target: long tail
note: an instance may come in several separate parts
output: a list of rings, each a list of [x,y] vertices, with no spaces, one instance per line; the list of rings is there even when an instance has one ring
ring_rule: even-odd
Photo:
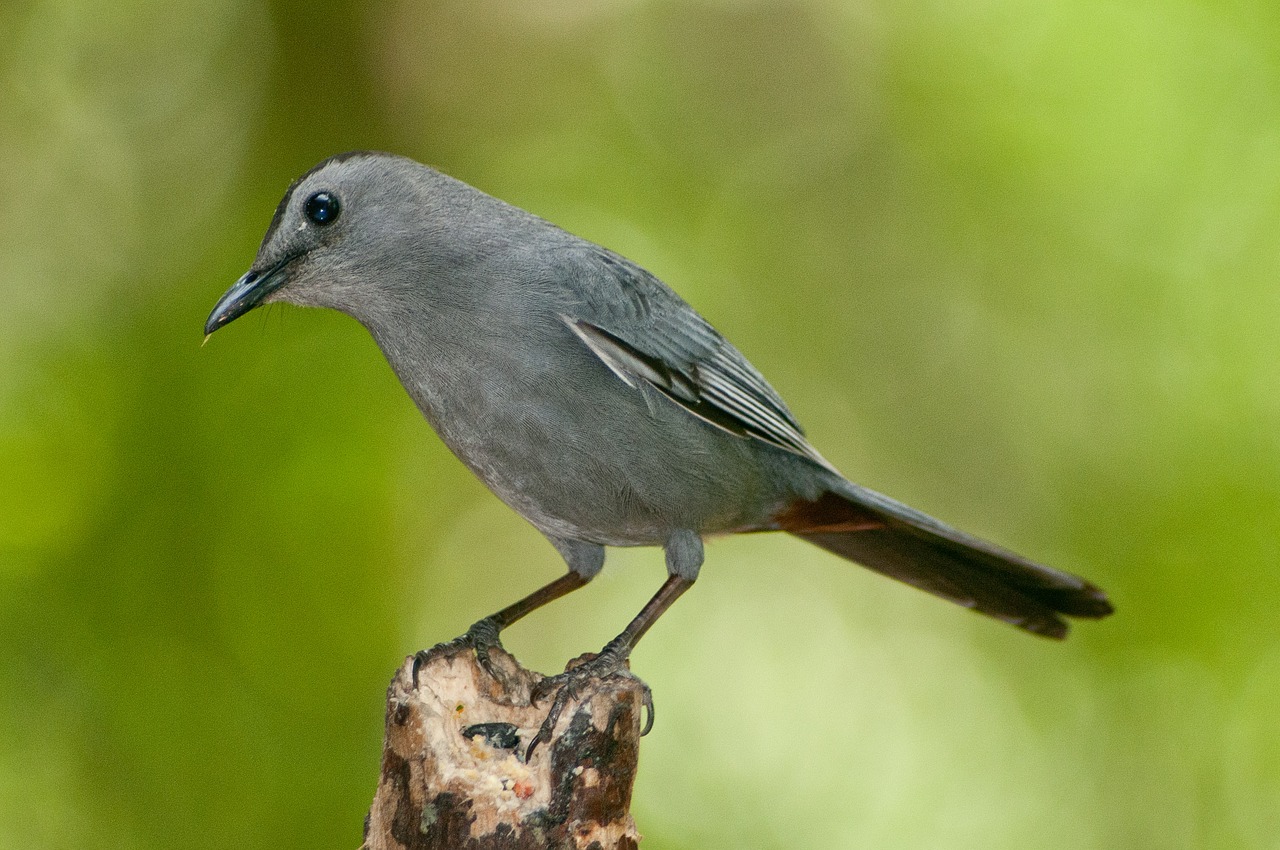
[[[960,531],[888,497],[845,480],[813,502],[796,502],[776,517],[777,527],[870,569],[1038,635],[1059,639],[1065,637],[1069,628],[1062,616],[1098,619],[1114,611],[1103,591],[1082,578],[1032,562],[1014,553]]]

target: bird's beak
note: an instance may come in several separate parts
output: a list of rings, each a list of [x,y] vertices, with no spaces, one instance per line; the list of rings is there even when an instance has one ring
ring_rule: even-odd
[[[286,272],[288,266],[297,256],[288,256],[264,270],[251,269],[236,281],[221,298],[214,307],[205,324],[206,338],[218,329],[261,304],[271,293],[280,288],[288,279]]]

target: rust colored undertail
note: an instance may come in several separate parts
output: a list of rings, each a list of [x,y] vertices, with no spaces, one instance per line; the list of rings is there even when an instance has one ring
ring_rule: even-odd
[[[1067,617],[1096,619],[1109,615],[1113,609],[1103,591],[1082,578],[1035,563],[1012,552],[958,530],[894,500],[850,482],[841,482],[839,489],[826,492],[814,501],[795,501],[775,516],[775,527],[868,568],[1040,636],[1061,639],[1068,633]]]

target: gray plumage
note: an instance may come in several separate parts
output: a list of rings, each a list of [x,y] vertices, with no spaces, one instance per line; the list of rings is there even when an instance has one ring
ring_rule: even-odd
[[[279,301],[338,309],[367,327],[410,395],[449,448],[501,498],[547,536],[583,582],[600,571],[604,546],[664,545],[670,574],[684,582],[634,629],[621,656],[700,569],[704,535],[782,529],[882,573],[1035,633],[1060,638],[1067,630],[1062,616],[1101,617],[1112,611],[1102,592],[1078,577],[1033,563],[846,480],[811,447],[786,404],[741,353],[666,285],[631,261],[412,160],[376,153],[355,153],[329,159],[295,182],[281,202],[250,272],[227,293],[209,318],[208,333],[262,302]],[[573,583],[498,617],[498,628],[579,584]]]

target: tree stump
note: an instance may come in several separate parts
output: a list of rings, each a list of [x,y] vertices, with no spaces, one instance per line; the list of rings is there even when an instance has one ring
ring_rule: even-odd
[[[628,810],[636,772],[644,687],[637,679],[617,675],[602,681],[568,703],[549,742],[541,743],[527,764],[519,759],[545,718],[550,701],[530,706],[530,691],[543,676],[525,669],[508,653],[496,648],[489,654],[500,676],[497,680],[479,666],[470,648],[438,650],[419,668],[417,689],[412,682],[413,657],[400,667],[389,685],[380,780],[365,826],[364,850],[547,850],[636,850],[640,838]]]

